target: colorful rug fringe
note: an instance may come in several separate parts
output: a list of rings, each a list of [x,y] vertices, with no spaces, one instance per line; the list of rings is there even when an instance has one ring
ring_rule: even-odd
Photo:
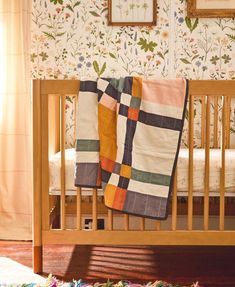
[[[130,283],[132,282],[126,281],[119,281],[118,283],[114,283],[108,280],[106,283],[86,283],[81,280],[66,283],[57,279],[54,276],[50,275],[49,276],[44,283],[36,284],[38,283],[17,284],[10,284],[3,285],[1,283],[1,287],[202,287],[204,286],[198,284],[198,282],[191,285],[185,286],[177,284],[176,285],[172,284],[162,281],[158,280],[154,282],[150,282],[146,284]]]

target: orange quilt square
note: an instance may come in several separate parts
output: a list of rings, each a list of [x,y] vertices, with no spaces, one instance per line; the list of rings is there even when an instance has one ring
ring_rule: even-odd
[[[138,120],[139,110],[131,108],[129,108],[128,111],[128,117],[129,119],[137,121]]]
[[[131,177],[131,167],[127,165],[122,164],[121,166],[120,175],[123,177],[130,179]]]
[[[101,165],[102,169],[107,170],[105,171],[113,172],[113,170],[115,162],[105,157],[101,156],[100,157]]]
[[[104,196],[105,198],[105,205],[112,208],[115,197],[115,195],[117,187],[113,185],[109,184],[106,185]]]
[[[125,200],[127,191],[125,189],[117,188],[116,190],[114,199],[113,204],[113,208],[118,210],[122,210],[124,205]]]

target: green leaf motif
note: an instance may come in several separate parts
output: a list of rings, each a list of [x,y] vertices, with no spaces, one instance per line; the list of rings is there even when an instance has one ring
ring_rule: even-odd
[[[185,17],[185,21],[186,25],[190,30],[192,26],[191,19],[189,17]]]
[[[47,60],[48,56],[47,53],[43,52],[42,52],[38,55],[42,58],[42,62],[43,61]]]
[[[146,52],[149,51],[153,52],[155,47],[157,46],[157,43],[156,43],[152,41],[147,42],[147,40],[143,38],[140,38],[139,42],[137,43],[141,48],[143,50]]]
[[[161,52],[157,52],[157,55],[163,59],[164,61],[164,57],[162,53]]]
[[[229,63],[231,60],[230,56],[225,54],[222,56],[222,60],[223,59],[225,64]]]
[[[99,66],[97,61],[95,61],[97,60],[93,61],[93,66],[95,71],[99,76]]]
[[[108,10],[108,7],[104,7],[106,8],[102,9],[101,13],[103,13]]]
[[[81,1],[77,1],[73,6],[73,8],[74,8],[79,5],[80,5]]]
[[[37,57],[37,56],[34,52],[32,55],[31,53],[30,60],[31,58],[31,62],[35,62],[34,61]]]
[[[50,2],[55,4],[56,5],[58,3],[62,5],[63,4],[63,0],[50,0]]]
[[[110,52],[109,54],[111,58],[117,59],[116,58],[116,56],[112,53]]]
[[[210,60],[212,64],[216,65],[218,60],[219,60],[219,57],[217,56],[213,56]]]
[[[66,96],[66,100],[70,102],[70,103],[74,103],[73,102],[70,96]]]
[[[199,55],[195,55],[192,59],[193,60],[199,57]]]
[[[235,42],[235,35],[227,34],[226,34],[229,38],[231,40]]]
[[[94,11],[90,11],[90,14],[94,16],[95,17],[100,17],[100,15]]]
[[[192,34],[193,30],[195,30],[198,25],[199,21],[197,17],[194,22],[194,24],[191,20],[191,18],[187,17],[185,17],[185,21],[186,25],[189,29]]]
[[[61,33],[57,33],[56,36],[62,36],[67,32],[63,32]]]
[[[67,4],[66,7],[67,8],[72,12],[74,12],[74,11],[71,5],[69,4]]]
[[[196,26],[197,28],[199,21],[197,17],[192,27],[192,31],[191,32],[195,29],[196,29]]]
[[[186,59],[184,58],[180,58],[181,61],[185,64],[191,64],[191,62],[190,62]]]
[[[103,64],[101,70],[98,63],[95,59],[95,61],[93,61],[93,65],[94,69],[98,76],[99,77],[103,74],[106,69],[106,63]]]
[[[56,40],[55,36],[50,33],[43,31],[44,35],[45,35],[50,39]]]
[[[100,71],[99,76],[101,76],[104,72],[106,69],[106,63],[104,63]]]

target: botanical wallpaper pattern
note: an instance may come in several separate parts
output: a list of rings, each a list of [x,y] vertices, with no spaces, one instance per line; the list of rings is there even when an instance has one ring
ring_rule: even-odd
[[[186,0],[158,0],[157,14],[157,25],[153,27],[113,27],[107,26],[107,0],[33,0],[32,23],[32,36],[31,69],[33,78],[59,79],[89,77],[117,77],[129,75],[139,75],[146,78],[153,77],[161,78],[174,77],[185,77],[189,79],[235,79],[235,19],[190,19],[186,17]],[[74,102],[69,97],[66,104],[67,126],[67,146],[73,145],[74,135],[74,126],[71,120],[74,116],[73,109]],[[199,145],[200,131],[200,108],[195,103],[195,121],[198,128],[195,132],[195,146]],[[234,121],[235,105],[233,104],[231,116],[231,133],[234,133],[235,125]],[[182,141],[187,146],[187,121],[186,119],[185,130]]]

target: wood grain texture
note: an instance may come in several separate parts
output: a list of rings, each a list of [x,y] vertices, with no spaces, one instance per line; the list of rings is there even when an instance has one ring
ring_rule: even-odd
[[[41,86],[39,80],[33,80],[33,96],[34,94],[33,101],[33,207],[34,205],[33,212],[33,243],[34,247],[33,252],[33,270],[36,272],[42,272],[42,253],[38,252],[41,248],[42,244],[42,199],[41,186],[42,182],[41,163],[42,162],[41,157]]]
[[[174,177],[173,191],[172,198],[172,223],[171,227],[172,225],[172,230],[175,231],[177,226],[177,168],[176,166]]]
[[[42,195],[42,219],[42,229],[47,230],[49,230],[49,135],[48,114],[48,96],[44,94],[41,94],[41,179],[42,191],[41,189]]]
[[[170,231],[156,230],[158,231],[124,231],[126,230],[118,231],[94,230],[87,232],[88,231],[68,230],[51,230],[49,231],[42,231],[42,240],[43,244],[78,244],[82,245],[86,244],[91,245],[99,244],[108,245],[183,245],[181,246],[193,245],[198,246],[209,245],[213,246],[218,245],[225,246],[229,245],[231,246],[235,245],[235,231],[203,231]]]
[[[218,148],[218,118],[219,120],[218,111],[218,96],[215,96],[214,99],[214,122],[213,139],[213,148]]]
[[[235,9],[198,9],[196,3],[197,5],[197,0],[188,0],[187,3],[187,15],[188,17],[199,18],[234,18],[235,16]],[[226,3],[225,1],[225,5],[226,7]]]
[[[235,81],[233,80],[190,80],[189,83],[189,94],[192,95],[202,96],[203,95],[210,95],[214,96],[219,95],[217,96],[226,95],[224,96],[229,95],[234,96],[235,88]]]
[[[61,114],[60,121],[60,141],[61,161],[60,176],[61,184],[61,194],[60,198],[61,216],[61,229],[64,230],[65,228],[65,189],[66,185],[65,180],[66,169],[65,162],[65,128],[66,130],[65,124],[66,126],[65,119],[66,115],[65,114],[65,96],[63,95],[61,95],[60,100],[60,116]]]
[[[210,96],[207,96],[206,99],[206,135],[205,154],[205,167],[204,186],[204,230],[208,230],[209,222],[209,197],[210,177],[210,109],[211,101]]]
[[[220,179],[220,215],[219,228],[220,230],[224,230],[224,226],[225,202],[224,196],[225,192],[225,163],[226,157],[225,159],[226,140],[226,126],[227,122],[226,118],[227,102],[224,96],[222,99],[223,106],[222,107],[222,136],[221,155],[221,160]]]
[[[193,220],[193,162],[194,156],[193,158],[194,144],[194,96],[190,94],[189,99],[189,123],[188,142],[188,148],[189,154],[188,161],[188,230],[192,230]]]

